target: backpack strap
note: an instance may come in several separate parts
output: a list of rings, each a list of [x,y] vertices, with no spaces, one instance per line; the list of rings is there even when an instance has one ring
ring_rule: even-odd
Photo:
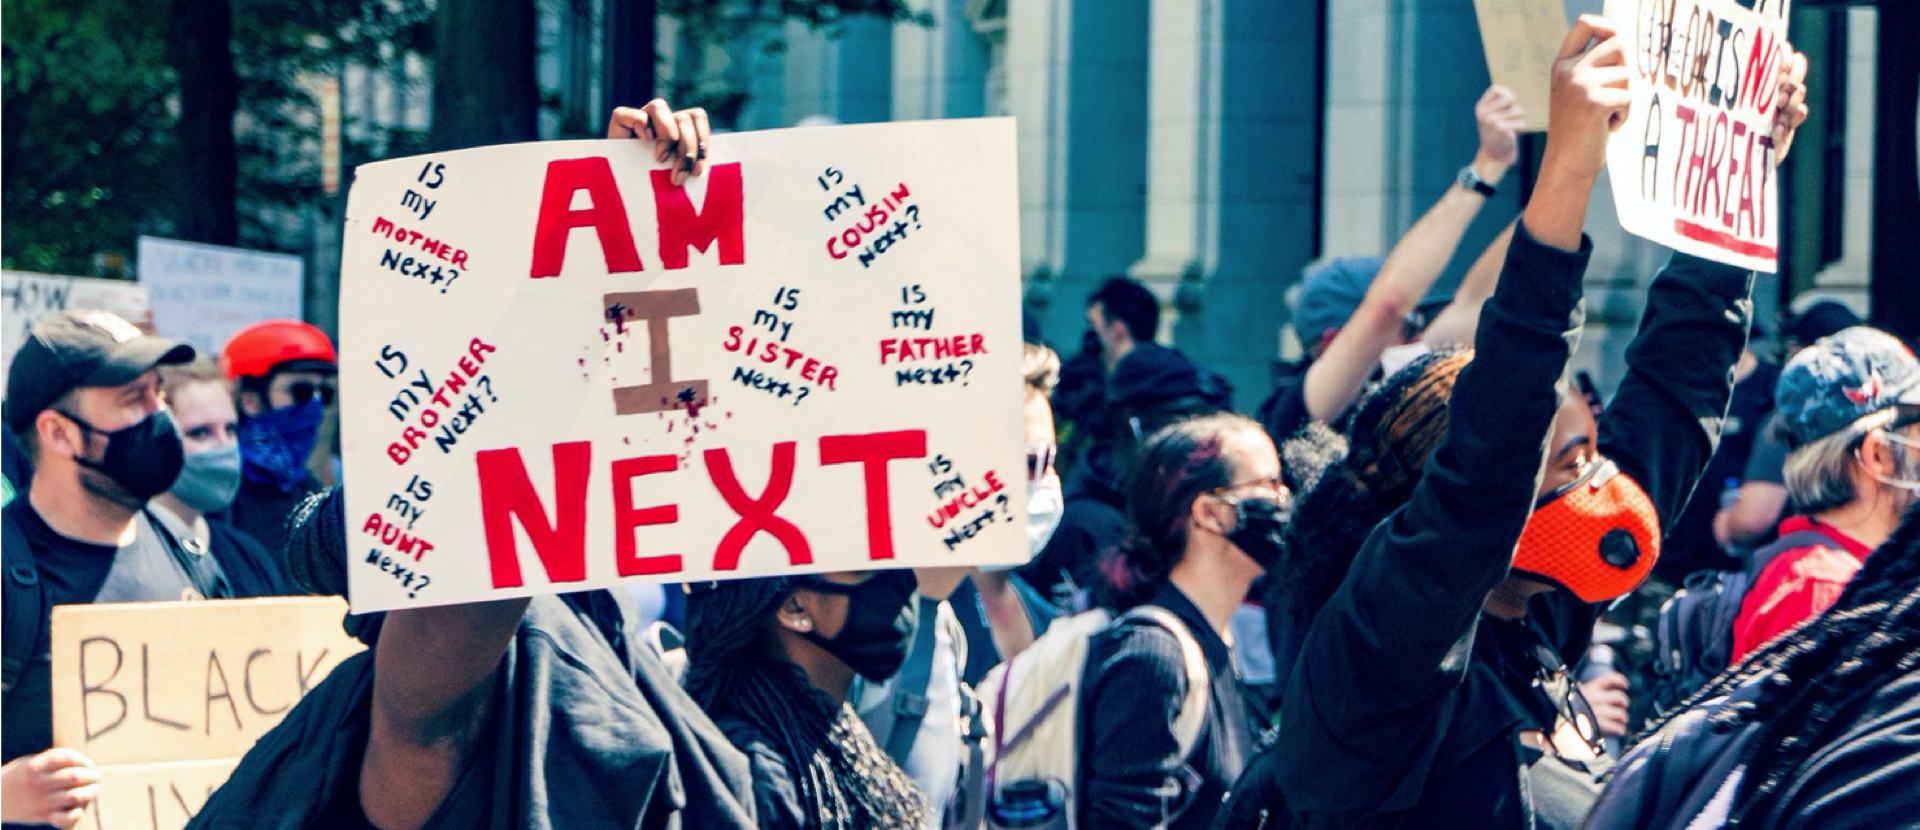
[[[231,582],[216,557],[187,528],[175,525],[171,517],[149,507],[142,510],[142,515],[164,547],[187,575],[195,590],[206,599],[233,598],[235,594]]]
[[[955,830],[975,830],[981,826],[985,815],[989,771],[986,764],[985,744],[987,735],[985,706],[971,689],[962,684],[959,689],[962,711],[966,726],[960,737],[964,750],[964,770],[950,819],[946,826]]]
[[[1814,546],[1841,547],[1840,542],[1817,525],[1810,528],[1794,531],[1755,551],[1750,556],[1748,573],[1756,577],[1777,555],[1788,550]]]
[[[1185,624],[1169,610],[1154,605],[1139,605],[1121,615],[1116,624],[1149,624],[1171,632],[1180,645],[1188,682],[1186,692],[1174,721],[1174,732],[1182,759],[1187,758],[1197,746],[1207,718],[1210,674],[1204,655],[1197,640]]]
[[[885,751],[895,762],[904,765],[911,752],[921,725],[927,713],[929,702],[927,693],[930,685],[939,619],[939,600],[916,594],[919,605],[919,617],[910,651],[894,681],[892,700],[893,722],[887,737]]]
[[[26,667],[46,650],[46,637],[49,620],[44,587],[38,578],[36,563],[24,533],[11,519],[9,511],[0,515],[0,558],[5,572],[0,578],[4,593],[0,597],[0,638],[3,642],[4,658],[0,663],[0,693],[10,692],[24,673]]]

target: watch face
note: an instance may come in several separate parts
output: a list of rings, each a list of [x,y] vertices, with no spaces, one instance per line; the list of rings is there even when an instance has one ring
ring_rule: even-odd
[[[1457,177],[1457,182],[1460,187],[1478,192],[1490,198],[1495,192],[1494,187],[1485,181],[1469,166],[1461,169]]]

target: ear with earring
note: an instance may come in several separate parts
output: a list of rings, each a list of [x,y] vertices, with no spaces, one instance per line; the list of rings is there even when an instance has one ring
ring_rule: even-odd
[[[810,616],[802,606],[790,596],[785,602],[780,611],[780,617],[783,624],[792,630],[803,633],[811,631],[813,627],[813,622]]]

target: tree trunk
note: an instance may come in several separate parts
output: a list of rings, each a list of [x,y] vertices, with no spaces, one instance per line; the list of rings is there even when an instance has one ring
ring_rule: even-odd
[[[536,14],[534,0],[442,0],[436,5],[435,58],[431,144],[437,151],[538,139],[538,87],[535,70],[535,32]]]
[[[192,241],[231,245],[238,240],[236,193],[237,168],[234,129],[238,84],[233,65],[231,0],[173,0],[169,34],[169,54],[180,83],[180,115],[177,130],[176,236]]]

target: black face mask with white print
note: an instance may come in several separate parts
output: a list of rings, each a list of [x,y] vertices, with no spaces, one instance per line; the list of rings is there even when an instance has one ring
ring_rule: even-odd
[[[1234,529],[1224,535],[1227,540],[1239,548],[1264,570],[1271,571],[1277,566],[1284,552],[1283,536],[1291,516],[1291,503],[1269,496],[1253,496],[1232,501],[1238,520]]]

